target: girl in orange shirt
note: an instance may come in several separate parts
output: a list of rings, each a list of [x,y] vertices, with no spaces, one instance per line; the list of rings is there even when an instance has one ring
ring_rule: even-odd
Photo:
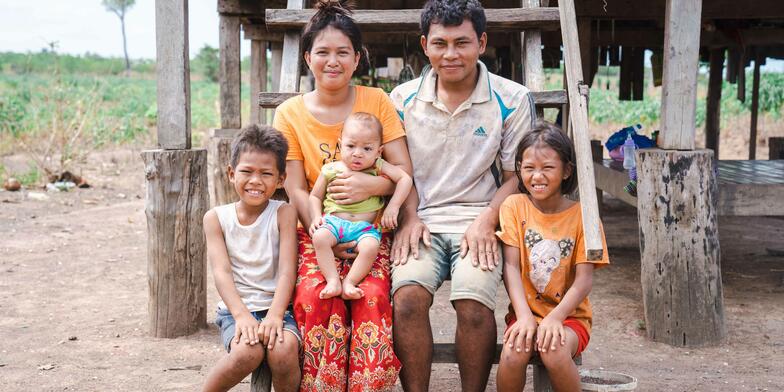
[[[540,122],[522,140],[516,154],[516,169],[522,194],[512,195],[505,200],[500,209],[501,232],[497,235],[503,241],[504,263],[503,279],[511,301],[501,357],[497,374],[498,391],[523,391],[526,367],[534,353],[538,352],[556,391],[580,391],[580,378],[572,358],[580,354],[588,344],[592,318],[591,306],[587,296],[591,289],[593,269],[609,264],[603,235],[603,260],[588,261],[585,254],[580,204],[564,197],[575,189],[577,183],[574,150],[571,140],[556,125]]]

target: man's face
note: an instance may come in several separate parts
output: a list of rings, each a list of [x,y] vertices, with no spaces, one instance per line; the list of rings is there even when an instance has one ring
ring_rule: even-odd
[[[484,53],[488,36],[484,33],[478,38],[470,20],[466,19],[458,26],[445,26],[441,24],[431,24],[428,37],[421,36],[421,45],[433,68],[442,82],[453,83],[459,83],[470,77],[475,75],[477,61],[480,55]]]

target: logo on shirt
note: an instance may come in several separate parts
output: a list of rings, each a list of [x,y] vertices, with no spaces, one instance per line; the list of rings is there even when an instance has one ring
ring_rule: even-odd
[[[487,134],[485,130],[482,126],[480,126],[472,133],[476,136],[488,137],[487,136]]]

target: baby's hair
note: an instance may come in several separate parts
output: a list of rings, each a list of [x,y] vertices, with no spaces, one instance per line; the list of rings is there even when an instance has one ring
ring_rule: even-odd
[[[577,177],[575,153],[573,144],[569,137],[556,125],[545,121],[537,121],[531,131],[523,137],[517,149],[515,160],[515,171],[519,181],[518,188],[522,193],[527,194],[528,192],[524,185],[523,180],[520,174],[523,155],[524,151],[531,147],[548,147],[556,151],[564,165],[564,169],[571,167],[572,171],[571,175],[561,183],[561,192],[564,194],[570,194],[576,189],[577,183]]]
[[[377,134],[380,143],[383,139],[383,127],[381,123],[378,118],[374,115],[369,113],[363,112],[355,112],[348,116],[344,123],[344,125],[350,121],[361,123],[366,126],[375,130]]]
[[[276,166],[280,174],[284,174],[286,166],[286,158],[288,151],[288,142],[281,132],[271,126],[252,124],[243,128],[232,144],[231,153],[231,167],[236,168],[240,158],[241,154],[252,151],[270,153],[275,157]]]
[[[345,0],[317,0],[314,5],[317,11],[303,29],[301,36],[301,41],[302,55],[306,52],[310,52],[316,37],[326,28],[331,27],[340,31],[350,39],[354,52],[360,55],[360,62],[353,75],[356,75],[360,73],[369,66],[368,53],[363,44],[361,30],[351,16],[353,7]]]

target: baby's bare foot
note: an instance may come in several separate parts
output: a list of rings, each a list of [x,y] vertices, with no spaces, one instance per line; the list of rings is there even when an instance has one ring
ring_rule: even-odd
[[[359,288],[346,280],[343,283],[343,289],[342,287],[343,292],[341,296],[343,299],[350,300],[354,300],[359,299],[364,296],[364,292]]]
[[[340,296],[342,292],[340,279],[333,281],[328,281],[324,289],[320,292],[319,297],[321,299],[326,299],[338,296]]]

